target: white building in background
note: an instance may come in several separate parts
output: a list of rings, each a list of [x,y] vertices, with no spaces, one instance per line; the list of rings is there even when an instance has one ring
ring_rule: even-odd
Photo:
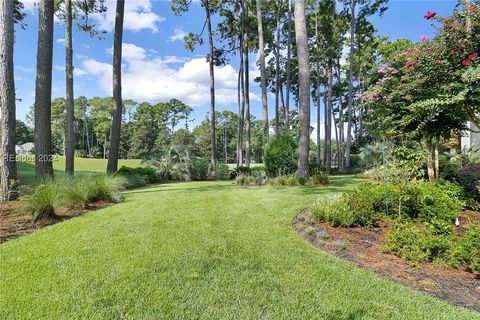
[[[28,155],[33,154],[34,148],[34,143],[26,143],[24,144],[15,146],[16,154],[21,155]]]

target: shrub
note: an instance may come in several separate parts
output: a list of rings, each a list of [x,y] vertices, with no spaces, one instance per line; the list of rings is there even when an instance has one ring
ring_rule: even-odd
[[[203,158],[196,158],[192,160],[191,160],[189,164],[188,169],[190,177],[190,180],[200,181],[201,180],[206,180],[208,176],[209,172],[210,163],[207,159]]]
[[[34,221],[40,219],[47,218],[55,216],[55,210],[59,207],[60,203],[59,194],[59,185],[56,180],[51,179],[49,180],[45,180],[42,184],[38,186],[35,192],[28,200],[27,204],[25,208],[25,212],[32,215]]]
[[[89,198],[89,202],[104,201],[121,202],[122,198],[121,192],[124,187],[125,180],[117,176],[117,177],[109,175],[101,174],[93,175],[88,178]]]
[[[328,185],[330,182],[329,177],[327,174],[321,173],[317,173],[313,175],[312,174],[311,179],[313,184],[318,185]]]
[[[296,186],[297,184],[297,179],[293,176],[289,176],[285,178],[286,180],[286,184],[290,186]]]
[[[345,242],[342,240],[336,240],[334,241],[333,241],[332,245],[335,249],[340,250],[345,250],[346,248]]]
[[[147,167],[140,167],[134,168],[122,166],[115,175],[123,178],[125,182],[125,187],[128,189],[140,187],[157,182],[157,174],[155,169]]]
[[[327,231],[325,230],[321,230],[317,232],[317,237],[321,239],[326,240],[330,237]]]
[[[286,186],[288,183],[288,176],[285,176],[281,175],[277,177],[269,180],[270,183],[274,186]]]
[[[218,180],[229,180],[230,178],[230,171],[228,165],[224,164],[217,163],[215,166],[215,179]]]
[[[417,225],[412,222],[397,222],[393,224],[393,228],[387,233],[386,238],[387,243],[384,247],[385,251],[396,255],[400,257],[413,262],[431,261],[453,268],[467,267],[480,273],[480,225],[476,224],[470,225],[466,227],[466,231],[464,236],[458,237],[453,234],[453,227],[444,221],[440,220],[435,222],[426,224],[425,226]]]
[[[297,152],[296,143],[292,136],[288,133],[284,132],[275,135],[265,147],[265,153],[263,158],[267,176],[274,176],[286,174],[293,174],[297,167]]]
[[[459,169],[457,172],[457,180],[464,189],[466,196],[474,199],[478,202],[480,202],[480,191],[477,187],[480,181],[480,165],[470,165]]]
[[[305,186],[308,180],[306,177],[298,177],[298,184],[302,186]]]
[[[379,188],[375,186],[373,188],[370,184],[366,184],[361,186],[355,190],[351,193],[344,196],[347,203],[348,208],[354,214],[355,220],[353,224],[363,226],[374,226],[380,218],[382,200],[381,196],[378,192]]]
[[[428,260],[429,254],[426,250],[426,240],[423,232],[419,227],[410,222],[398,222],[393,225],[391,230],[386,235],[386,240],[387,244],[383,248],[385,252],[391,253],[406,260],[417,262]]]
[[[355,220],[354,213],[350,211],[346,200],[344,195],[330,195],[319,198],[312,209],[312,216],[316,219],[321,222],[327,222],[335,227],[339,226],[346,227],[350,227],[355,225]]]
[[[247,176],[243,175],[238,175],[235,180],[237,185],[241,185],[241,186],[245,185],[245,184],[247,180]]]

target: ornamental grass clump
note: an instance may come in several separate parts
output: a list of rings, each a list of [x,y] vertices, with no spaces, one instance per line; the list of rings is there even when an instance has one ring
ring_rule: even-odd
[[[51,218],[56,216],[56,211],[59,207],[61,202],[59,195],[59,185],[58,181],[52,179],[48,179],[38,186],[34,194],[28,199],[27,204],[24,209],[26,213],[31,215],[34,221],[41,219]]]

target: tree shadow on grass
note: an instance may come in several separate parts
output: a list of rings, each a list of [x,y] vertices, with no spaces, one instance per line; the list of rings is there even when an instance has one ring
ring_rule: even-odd
[[[324,186],[298,186],[294,187],[286,186],[281,187],[263,186],[236,186],[233,181],[229,183],[227,182],[183,182],[181,183],[153,185],[138,189],[127,191],[126,194],[142,194],[149,193],[172,192],[223,192],[227,190],[233,190],[237,191],[252,190],[276,192],[283,192],[291,194],[307,195],[316,194],[321,194],[335,192],[344,192],[352,190],[358,184],[367,181],[359,178],[353,176],[336,176],[332,177],[331,184]]]
[[[367,311],[363,308],[358,308],[351,311],[347,312],[346,312],[342,310],[335,310],[331,312],[324,315],[324,319],[333,320],[352,320],[363,319]]]

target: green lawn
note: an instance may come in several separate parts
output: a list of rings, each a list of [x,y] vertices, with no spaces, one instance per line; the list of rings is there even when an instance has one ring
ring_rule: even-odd
[[[296,213],[308,206],[321,193],[347,190],[360,181],[349,177],[332,177],[333,184],[328,187],[238,187],[229,182],[208,182],[167,184],[128,192],[124,203],[57,224],[24,237],[0,245],[0,270],[1,282],[0,317],[14,319],[300,319],[480,319],[480,315],[395,284],[365,270],[313,248],[292,230],[291,222]]]
[[[106,159],[75,158],[75,169],[76,173],[81,174],[88,172],[106,172],[107,163]],[[18,177],[21,184],[33,184],[35,179],[35,168],[33,162],[23,162],[19,161],[17,164]],[[59,156],[53,163],[55,175],[62,175],[65,170],[65,157]],[[140,166],[141,160],[135,159],[130,159],[124,160],[120,159],[119,162],[119,167],[123,166],[136,167]]]

